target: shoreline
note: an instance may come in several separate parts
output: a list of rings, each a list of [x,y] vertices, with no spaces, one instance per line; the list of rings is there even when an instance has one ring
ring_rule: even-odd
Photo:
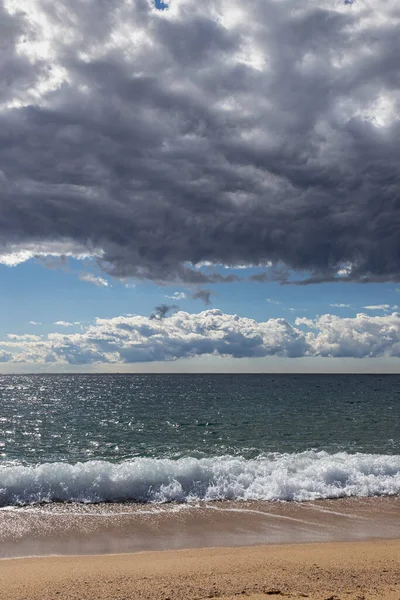
[[[150,556],[159,554],[167,556],[170,553],[208,551],[244,550],[249,549],[276,548],[294,548],[299,547],[303,548],[312,547],[328,547],[332,545],[342,545],[353,544],[360,545],[395,543],[399,542],[399,552],[400,550],[400,537],[379,537],[369,538],[359,540],[324,541],[318,542],[311,541],[307,542],[273,543],[264,544],[258,543],[243,545],[227,546],[223,545],[217,546],[203,546],[185,547],[174,549],[144,550],[139,550],[131,552],[126,552],[79,554],[43,554],[0,557],[0,564],[16,561],[23,562],[33,560],[40,560],[55,559],[60,560],[67,559],[86,560],[84,559],[115,557],[132,557],[146,555]]]
[[[400,539],[400,495],[387,497],[354,498],[300,502],[228,501],[216,501],[207,503],[134,505],[130,504],[52,504],[43,506],[2,509],[0,513],[0,558],[85,555],[121,555],[147,551],[246,546],[341,542]]]
[[[0,600],[51,600],[55,598],[89,600],[197,600],[214,597],[223,600],[231,600],[242,595],[249,600],[265,600],[271,596],[315,600],[370,600],[375,599],[398,600],[400,596],[400,539],[351,542],[336,542],[258,546],[231,548],[227,547],[161,551],[114,555],[68,556],[12,559],[0,562]]]

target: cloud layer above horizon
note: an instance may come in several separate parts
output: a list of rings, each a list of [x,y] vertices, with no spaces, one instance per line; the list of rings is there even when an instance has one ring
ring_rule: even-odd
[[[378,5],[369,1],[263,0],[172,0],[166,10],[158,10],[152,1],[54,0],[7,0],[0,6],[0,27],[4,47],[0,69],[0,262],[13,266],[35,256],[95,257],[104,273],[120,278],[138,278],[161,282],[178,281],[197,284],[222,280],[220,275],[197,270],[193,264],[270,265],[270,277],[284,281],[296,270],[308,281],[400,281],[400,194],[399,47],[400,8],[396,0],[386,0]],[[269,342],[258,332],[252,344],[253,352],[307,353],[309,339],[281,322],[268,325]],[[173,343],[162,350],[153,344],[136,351],[140,361],[161,353],[166,358],[189,354],[188,346]],[[99,346],[93,355],[79,343],[89,361],[114,354],[114,347]],[[78,352],[59,349],[54,337],[49,351],[70,360],[81,360]],[[356,352],[397,352],[397,346],[379,347],[362,343]],[[208,336],[204,350],[225,352],[226,342],[219,345]],[[131,360],[136,350],[117,348],[122,360]],[[228,354],[236,355],[231,341]]]
[[[160,361],[168,361],[205,356],[213,356],[237,358],[259,358],[271,356],[296,358],[303,357],[350,357],[355,358],[400,357],[400,313],[371,316],[361,313],[349,319],[328,314],[313,319],[297,318],[293,325],[283,318],[271,319],[263,322],[224,313],[218,309],[210,309],[196,314],[181,311],[163,318],[154,318],[135,315],[121,316],[108,319],[96,319],[94,324],[82,328],[79,333],[54,332],[47,335],[23,335],[9,334],[7,341],[0,342],[0,362],[14,363],[73,365],[90,364],[125,364]],[[62,322],[54,323],[63,328],[74,324]]]

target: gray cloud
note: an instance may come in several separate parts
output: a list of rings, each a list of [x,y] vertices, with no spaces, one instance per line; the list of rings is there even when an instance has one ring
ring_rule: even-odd
[[[266,272],[260,272],[262,273],[254,274],[248,277],[248,280],[257,282],[262,283],[267,281],[270,279],[270,275]]]
[[[153,313],[150,316],[150,320],[156,319],[160,320],[164,319],[167,315],[168,313],[173,311],[178,310],[178,306],[174,304],[171,305],[161,304],[157,306],[156,306]]]
[[[68,264],[67,257],[63,255],[58,256],[54,256],[48,255],[50,256],[36,256],[35,258],[38,263],[44,267],[51,270],[68,270]]]
[[[398,64],[400,12],[396,0],[379,4],[379,19],[374,4],[359,2],[349,5],[337,0],[306,0],[294,6],[292,1],[239,0],[173,1],[169,10],[157,11],[150,1],[124,2],[61,0],[52,2],[20,0],[21,13],[9,14],[1,7],[0,20],[5,47],[0,68],[0,102],[4,108],[0,114],[0,262],[13,265],[34,255],[93,255],[104,272],[119,278],[137,277],[162,282],[203,283],[235,280],[234,276],[199,271],[191,266],[203,262],[228,265],[274,265],[267,277],[287,282],[290,270],[306,272],[307,281],[400,281],[399,202],[400,140]]]
[[[205,289],[200,289],[196,291],[191,295],[192,299],[198,299],[203,301],[204,305],[208,305],[212,304],[210,298],[212,293],[211,290]]]

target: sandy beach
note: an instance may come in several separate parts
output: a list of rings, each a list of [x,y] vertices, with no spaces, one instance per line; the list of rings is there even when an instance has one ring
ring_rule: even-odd
[[[247,597],[252,600],[259,600],[271,597],[306,598],[313,600],[366,600],[380,598],[390,600],[400,600],[400,541],[349,542],[249,547],[245,548],[220,548],[138,553],[125,555],[33,558],[0,561],[0,600],[51,600],[55,599],[110,600],[146,599],[151,600],[186,600],[210,598],[232,599],[236,597]]]
[[[216,597],[226,599],[244,596],[257,600],[274,596],[320,600],[365,600],[375,598],[400,600],[400,497],[330,500],[302,503],[218,503],[196,507],[173,505],[160,506],[108,505],[53,505],[0,511],[0,600],[53,600],[57,598],[83,600],[126,600],[131,599],[190,600]]]

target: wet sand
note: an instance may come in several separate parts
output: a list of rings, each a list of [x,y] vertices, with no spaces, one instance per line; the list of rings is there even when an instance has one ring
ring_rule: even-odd
[[[0,510],[0,558],[48,555],[106,554],[204,547],[227,546],[231,547],[261,544],[274,544],[365,540],[377,538],[400,538],[400,496],[376,498],[355,498],[296,503],[274,502],[214,502],[195,505],[183,504],[149,505],[115,504],[86,505],[78,504],[54,504],[31,508],[5,509]]]

